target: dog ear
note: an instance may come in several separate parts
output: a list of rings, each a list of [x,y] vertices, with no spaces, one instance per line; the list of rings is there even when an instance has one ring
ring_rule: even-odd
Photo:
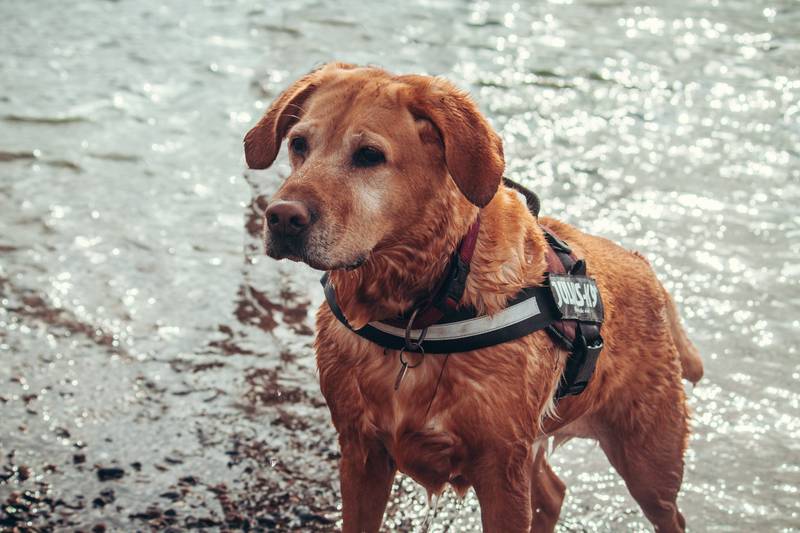
[[[337,69],[352,69],[353,65],[342,63],[330,63],[312,71],[292,84],[274,101],[266,113],[256,125],[245,135],[244,142],[245,156],[248,167],[254,169],[264,169],[269,167],[274,161],[278,153],[282,141],[288,131],[301,117],[304,103],[320,85],[326,72]]]
[[[482,207],[489,203],[499,187],[504,170],[504,160],[502,140],[479,111],[476,105],[468,95],[445,80],[424,76],[403,76],[399,79],[411,85],[411,97],[408,105],[412,114],[430,121],[437,129],[444,145],[445,163],[451,176],[460,190],[473,204]]]

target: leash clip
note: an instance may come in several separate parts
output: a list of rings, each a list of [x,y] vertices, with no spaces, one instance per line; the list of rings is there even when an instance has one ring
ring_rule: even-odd
[[[427,327],[423,328],[419,337],[416,341],[412,340],[410,335],[413,325],[420,308],[416,308],[413,312],[406,326],[404,336],[405,347],[402,351],[420,352],[424,354],[424,349],[422,348],[422,344],[428,331]]]
[[[394,385],[395,392],[397,391],[405,376],[406,372],[409,368],[415,368],[422,364],[425,354],[422,344],[427,333],[428,328],[423,328],[421,333],[416,341],[412,340],[410,333],[419,308],[413,312],[405,329],[404,341],[405,345],[400,351],[399,356],[401,366]],[[418,353],[420,357],[419,361],[412,365],[405,360],[404,355],[407,352]]]

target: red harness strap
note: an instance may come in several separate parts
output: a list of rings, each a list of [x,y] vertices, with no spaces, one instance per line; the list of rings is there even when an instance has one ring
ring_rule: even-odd
[[[451,260],[445,276],[441,280],[434,292],[434,296],[417,308],[416,315],[405,316],[398,319],[383,320],[384,322],[396,327],[412,329],[423,329],[436,323],[443,318],[445,314],[456,310],[464,292],[472,258],[475,250],[480,226],[480,215],[478,217],[461,241]],[[409,325],[409,319],[414,316],[413,323]]]
[[[577,259],[567,244],[562,240],[558,236],[553,230],[543,224],[539,225],[543,229],[549,245],[545,251],[545,257],[548,267],[548,272],[558,274],[568,274],[567,269],[571,269],[577,261]],[[577,323],[571,320],[561,320],[553,324],[553,327],[568,340],[575,339]]]

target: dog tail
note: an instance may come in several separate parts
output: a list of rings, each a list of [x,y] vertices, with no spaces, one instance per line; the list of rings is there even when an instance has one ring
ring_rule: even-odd
[[[682,377],[688,380],[693,384],[699,382],[702,377],[704,372],[702,360],[697,349],[689,339],[680,321],[675,304],[668,292],[665,288],[664,292],[666,300],[666,312],[668,323],[674,342],[679,353],[682,370]]]

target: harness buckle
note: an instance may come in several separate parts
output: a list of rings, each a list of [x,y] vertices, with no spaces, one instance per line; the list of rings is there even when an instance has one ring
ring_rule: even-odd
[[[468,276],[470,272],[470,266],[468,262],[464,261],[460,255],[456,252],[453,262],[453,267],[445,287],[443,297],[438,303],[438,307],[445,311],[456,308],[464,293]]]
[[[586,338],[579,324],[576,334],[576,337],[569,355],[570,358],[574,358],[577,366],[573,372],[571,368],[565,372],[564,379],[559,386],[556,395],[557,399],[582,393],[588,385],[594,372],[599,355],[604,346],[603,338],[597,333],[591,340],[591,344],[587,342]],[[589,327],[596,328],[593,325]]]

